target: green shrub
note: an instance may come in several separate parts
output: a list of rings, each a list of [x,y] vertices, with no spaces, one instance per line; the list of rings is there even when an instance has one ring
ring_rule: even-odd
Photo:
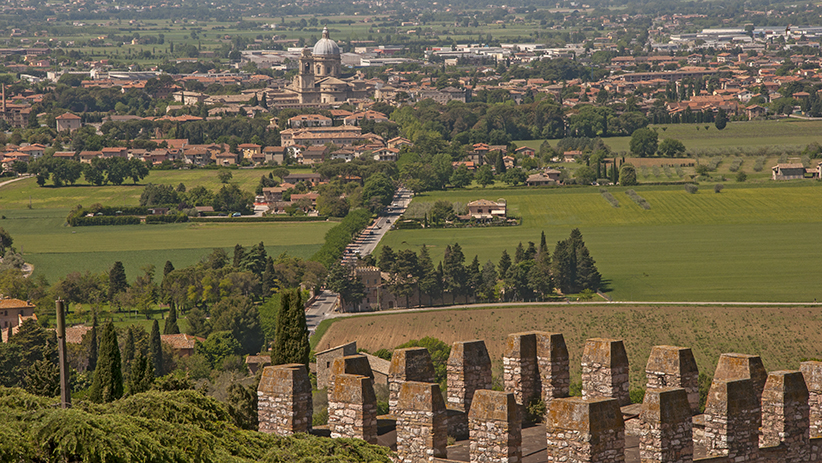
[[[692,194],[696,194],[698,190],[698,186],[694,184],[687,184],[685,185],[685,189],[688,193]]]
[[[629,394],[631,403],[638,404],[643,402],[645,393],[645,389],[638,388],[630,390]]]
[[[535,397],[530,400],[525,409],[526,415],[526,421],[533,423],[541,423],[544,419],[547,409],[546,404],[540,397]]]

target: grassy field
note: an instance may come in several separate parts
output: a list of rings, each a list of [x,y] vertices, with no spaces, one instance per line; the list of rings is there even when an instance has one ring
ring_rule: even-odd
[[[70,209],[79,204],[88,207],[95,203],[114,206],[138,205],[140,196],[146,184],[169,184],[175,187],[181,182],[188,188],[202,185],[216,193],[222,186],[217,177],[219,171],[215,169],[193,169],[191,170],[154,170],[136,186],[128,182],[122,185],[90,186],[81,179],[77,185],[54,188],[49,184],[40,188],[33,178],[12,183],[0,188],[0,213],[5,214],[8,210],[27,209],[30,203],[33,209],[54,209],[65,208],[67,216]],[[270,174],[271,169],[231,169],[233,177],[230,182],[237,185],[240,189],[253,192],[258,184],[261,176]],[[288,169],[293,172],[311,172],[307,169]]]
[[[752,151],[766,148],[773,152],[781,152],[793,150],[803,150],[810,142],[822,142],[822,121],[804,121],[796,119],[786,119],[778,121],[731,122],[720,132],[712,123],[700,124],[675,124],[651,126],[657,128],[660,141],[666,138],[673,138],[682,141],[689,152],[700,152],[706,154],[730,154],[742,149]],[[615,152],[629,151],[630,137],[610,137],[603,140]],[[519,146],[528,146],[537,150],[544,140],[525,140],[515,142]],[[549,140],[550,145],[555,146],[559,140]]]
[[[620,203],[620,208],[613,208],[599,193],[596,187],[545,189],[523,188],[482,192],[475,190],[440,192],[417,197],[414,201],[433,201],[440,199],[465,203],[479,198],[508,200],[509,214],[523,217],[523,225],[516,227],[459,229],[393,230],[381,242],[395,249],[429,247],[435,262],[441,259],[445,245],[460,242],[468,262],[477,254],[482,261],[498,262],[503,248],[512,254],[518,242],[538,241],[543,230],[549,244],[566,238],[573,228],[580,228],[614,299],[644,301],[810,301],[820,297],[818,275],[822,273],[822,253],[815,244],[822,230],[822,216],[811,212],[822,195],[822,186],[816,182],[802,181],[787,184],[729,184],[721,194],[714,194],[712,185],[702,185],[698,194],[690,195],[680,186],[636,187],[636,191],[650,203],[651,210],[642,210],[624,193],[625,188],[608,188]]]
[[[79,204],[87,207],[95,203],[114,206],[137,205],[142,191],[147,183],[178,185],[182,182],[189,188],[200,184],[216,192],[222,185],[217,178],[217,170],[198,169],[194,170],[154,171],[138,185],[104,186],[96,187],[81,185],[58,188],[38,186],[33,179],[22,180],[0,188],[0,225],[12,235],[15,245],[35,267],[35,274],[43,274],[52,282],[73,271],[104,271],[118,260],[123,262],[130,279],[134,279],[145,265],[152,264],[161,270],[166,260],[171,260],[177,268],[193,264],[217,247],[229,250],[237,243],[247,246],[264,242],[269,253],[276,256],[284,252],[297,257],[309,257],[321,247],[326,231],[335,225],[331,222],[218,224],[207,223],[81,227],[72,228],[65,225],[65,219],[70,209]],[[232,169],[233,181],[242,189],[253,191],[262,175],[267,175],[270,169]]]
[[[63,226],[67,211],[56,209],[6,211],[6,219],[0,220],[0,225],[12,235],[16,247],[23,252],[26,261],[34,264],[36,274],[43,273],[51,282],[73,271],[101,271],[109,268],[117,260],[123,261],[129,279],[135,278],[143,265],[152,264],[161,270],[166,260],[170,260],[179,268],[196,262],[214,248],[220,247],[230,251],[236,243],[248,246],[264,241],[268,253],[276,256],[283,252],[300,257],[308,257],[321,247],[326,231],[336,224],[332,222],[216,224],[206,223],[80,227]]]
[[[634,386],[645,384],[644,370],[651,347],[655,345],[678,345],[692,348],[700,371],[713,375],[719,355],[725,351],[761,355],[767,370],[798,369],[800,359],[822,357],[822,316],[817,308],[636,307],[556,305],[539,307],[473,309],[356,317],[335,320],[316,347],[317,351],[352,341],[372,352],[381,348],[392,348],[410,340],[428,336],[436,337],[447,343],[475,339],[485,339],[493,364],[499,369],[505,340],[509,333],[534,330],[563,333],[569,351],[572,379],[579,381],[581,356],[585,340],[594,337],[610,337],[624,340],[630,363],[631,381]]]

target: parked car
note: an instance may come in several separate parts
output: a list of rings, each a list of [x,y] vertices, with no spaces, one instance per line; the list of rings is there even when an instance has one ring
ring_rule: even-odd
[[[235,217],[241,217],[241,213],[237,212],[235,212],[230,216]]]

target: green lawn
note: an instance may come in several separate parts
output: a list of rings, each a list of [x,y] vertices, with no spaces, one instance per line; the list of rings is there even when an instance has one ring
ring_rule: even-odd
[[[285,252],[293,256],[308,257],[321,247],[326,232],[337,223],[331,222],[215,224],[207,223],[81,227],[63,226],[66,212],[58,209],[5,211],[6,219],[0,220],[0,225],[12,235],[16,247],[23,252],[26,261],[35,265],[35,274],[43,274],[52,282],[72,271],[101,271],[109,268],[117,259],[124,263],[129,279],[135,278],[142,267],[151,263],[161,270],[166,260],[170,260],[178,268],[192,264],[216,247],[225,248],[228,252],[237,243],[247,246],[263,241],[269,254],[276,255]]]
[[[771,153],[792,150],[801,150],[811,142],[822,142],[822,121],[802,121],[795,118],[775,121],[730,122],[723,131],[718,131],[712,123],[698,124],[675,124],[651,126],[657,128],[659,139],[672,138],[682,141],[689,152],[700,152],[706,154],[726,154],[735,152],[739,149],[750,151],[768,148]],[[630,137],[610,137],[603,140],[614,152],[629,151]],[[537,150],[544,140],[523,140],[514,142],[519,146],[528,146]],[[555,146],[559,140],[549,140],[550,145]]]
[[[619,300],[671,301],[810,301],[817,297],[818,276],[822,271],[822,253],[815,244],[822,231],[822,216],[813,212],[822,195],[822,184],[806,181],[784,184],[729,185],[721,194],[714,194],[712,185],[702,185],[698,194],[692,195],[677,186],[635,188],[651,205],[650,211],[641,209],[618,187],[609,188],[622,206],[616,209],[603,199],[595,187],[549,189],[496,189],[485,195],[478,190],[440,192],[418,197],[414,201],[432,201],[443,198],[464,203],[472,200],[505,198],[509,205],[509,213],[523,217],[523,225],[516,227],[464,229],[403,230],[389,232],[382,243],[396,249],[429,246],[435,262],[439,260],[446,245],[459,241],[469,261],[477,254],[482,263],[489,259],[497,263],[503,248],[512,254],[518,242],[538,241],[543,230],[550,244],[567,237],[571,229],[579,227],[610,288],[610,296]]]
[[[154,170],[136,186],[128,182],[122,185],[91,186],[82,179],[74,186],[55,188],[49,184],[43,187],[38,186],[34,178],[18,181],[0,188],[0,213],[10,210],[27,209],[30,203],[33,209],[66,209],[66,216],[70,209],[79,204],[87,207],[95,203],[114,206],[129,205],[137,205],[143,189],[147,183],[177,185],[182,183],[188,188],[201,185],[216,192],[223,186],[217,178],[218,169],[193,169],[189,170]],[[241,189],[254,192],[261,176],[270,174],[271,169],[232,169],[231,183],[235,183]],[[288,169],[293,172],[311,172],[307,169]]]

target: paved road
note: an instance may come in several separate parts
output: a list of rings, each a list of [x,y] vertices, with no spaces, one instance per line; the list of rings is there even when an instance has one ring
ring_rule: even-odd
[[[33,175],[28,174],[24,174],[20,176],[13,179],[1,182],[0,183],[0,187],[2,187],[8,184],[29,178]]]
[[[343,263],[355,263],[358,254],[364,256],[373,252],[381,239],[390,228],[393,223],[404,213],[411,201],[413,195],[410,190],[400,188],[395,195],[391,205],[376,219],[375,223],[365,229],[346,249],[344,254]],[[337,305],[338,295],[328,290],[323,290],[318,296],[314,303],[306,309],[306,319],[309,332],[312,334],[322,320],[334,316],[334,310]]]
[[[337,303],[337,294],[327,290],[323,290],[317,297],[314,303],[306,309],[306,321],[309,333],[309,334],[313,334],[316,328],[322,320],[330,316],[335,308]]]
[[[400,188],[395,195],[391,205],[377,218],[373,224],[365,229],[345,250],[343,261],[349,263],[353,263],[356,259],[356,255],[365,256],[371,254],[377,246],[382,238],[396,221],[405,211],[411,202],[413,195],[411,191],[404,188]]]
[[[445,306],[387,310],[372,312],[336,313],[331,314],[326,318],[342,318],[354,316],[373,316],[390,314],[435,311],[478,308],[501,307],[554,306],[594,306],[598,305],[605,306],[621,305],[626,306],[650,306],[654,307],[665,306],[695,306],[724,307],[744,309],[750,307],[822,307],[822,303],[814,302],[801,303],[797,302],[677,302],[622,301],[602,302],[590,301],[588,302],[522,302],[466,304]]]

